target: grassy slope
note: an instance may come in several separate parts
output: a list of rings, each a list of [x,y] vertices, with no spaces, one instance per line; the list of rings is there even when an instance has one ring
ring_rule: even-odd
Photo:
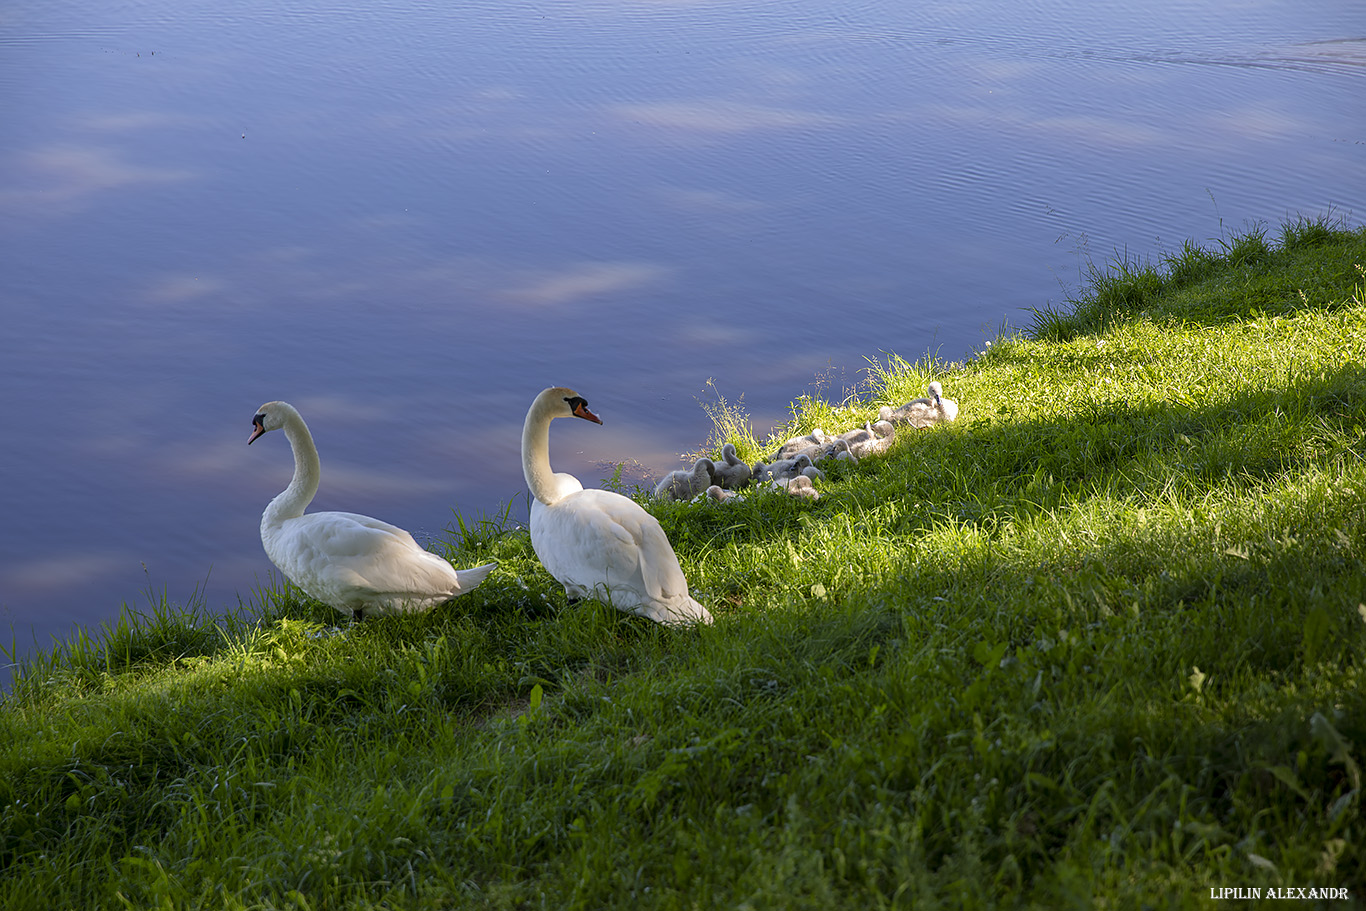
[[[521,534],[486,520],[452,535],[460,565],[495,557],[503,566],[479,591],[431,615],[373,622],[337,635],[326,612],[282,586],[227,620],[167,607],[36,661],[0,710],[0,907],[110,907],[772,907],[1202,907],[1211,887],[1350,886],[1359,906],[1366,873],[1360,791],[1366,728],[1366,533],[1365,231],[1301,221],[1272,243],[1256,231],[1208,251],[1188,246],[1158,268],[1122,263],[1097,275],[1066,313],[1041,311],[1031,337],[1000,340],[972,363],[934,369],[964,411],[957,425],[909,435],[886,458],[832,468],[819,503],[754,496],[741,505],[677,504],[655,507],[716,627],[672,632],[588,603],[568,609]],[[790,431],[847,426],[921,393],[933,364],[877,364],[867,396],[843,404],[800,401]],[[717,432],[758,455],[744,422],[725,411]]]

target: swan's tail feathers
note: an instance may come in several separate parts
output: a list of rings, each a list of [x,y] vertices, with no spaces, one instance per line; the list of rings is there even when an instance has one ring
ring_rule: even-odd
[[[457,594],[467,594],[479,586],[498,564],[491,563],[482,566],[457,571],[458,590]]]
[[[665,602],[655,602],[640,613],[666,626],[680,627],[714,623],[709,612],[699,603],[688,595]]]

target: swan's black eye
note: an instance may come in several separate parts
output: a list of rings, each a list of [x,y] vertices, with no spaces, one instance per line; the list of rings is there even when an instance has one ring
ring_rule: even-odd
[[[571,410],[576,412],[581,408],[587,408],[587,401],[581,397],[575,396],[573,397],[566,397],[564,399],[569,406]]]
[[[256,414],[253,419],[253,425],[259,427],[263,428],[265,416],[264,414]]]

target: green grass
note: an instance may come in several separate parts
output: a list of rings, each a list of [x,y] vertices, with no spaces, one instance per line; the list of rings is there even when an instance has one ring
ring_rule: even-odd
[[[1038,309],[1034,325],[964,364],[874,360],[861,393],[839,403],[799,399],[789,424],[760,441],[739,406],[717,399],[713,450],[729,439],[750,459],[797,431],[851,427],[941,381],[963,409],[957,424],[905,435],[885,457],[830,468],[819,502],[755,495],[738,504],[652,503],[715,627],[671,631],[590,603],[568,606],[506,514],[457,524],[447,545],[461,566],[496,558],[502,566],[478,591],[430,614],[336,629],[329,611],[280,582],[227,616],[165,602],[29,661],[0,709],[0,903],[9,908],[663,908],[1210,907],[1210,888],[1349,887],[1352,898],[1321,907],[1362,907],[1366,878],[1361,780],[1366,731],[1366,302],[1366,231],[1317,220],[1183,250],[1156,266],[1124,261],[1096,271],[1067,310]]]

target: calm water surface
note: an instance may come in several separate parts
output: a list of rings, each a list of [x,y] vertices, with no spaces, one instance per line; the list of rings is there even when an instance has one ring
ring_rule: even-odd
[[[306,415],[323,454],[324,480],[314,508],[363,511],[435,537],[453,518],[492,512],[524,491],[517,451],[521,419],[535,393],[550,383],[576,386],[607,424],[556,428],[551,458],[592,485],[606,463],[633,460],[659,475],[707,437],[706,402],[739,399],[764,431],[804,392],[840,396],[859,383],[865,356],[962,358],[1034,307],[1061,302],[1089,261],[1152,256],[1259,224],[1330,211],[1357,225],[1366,209],[1366,4],[1307,0],[1163,0],[1120,9],[1083,0],[853,0],[464,2],[210,3],[187,0],[11,0],[0,13],[0,240],[0,621],[22,648],[107,621],[154,590],[185,602],[198,587],[210,609],[232,608],[272,571],[258,543],[259,511],[290,477],[289,448],[278,434],[246,448],[251,416],[263,400],[289,399]]]

